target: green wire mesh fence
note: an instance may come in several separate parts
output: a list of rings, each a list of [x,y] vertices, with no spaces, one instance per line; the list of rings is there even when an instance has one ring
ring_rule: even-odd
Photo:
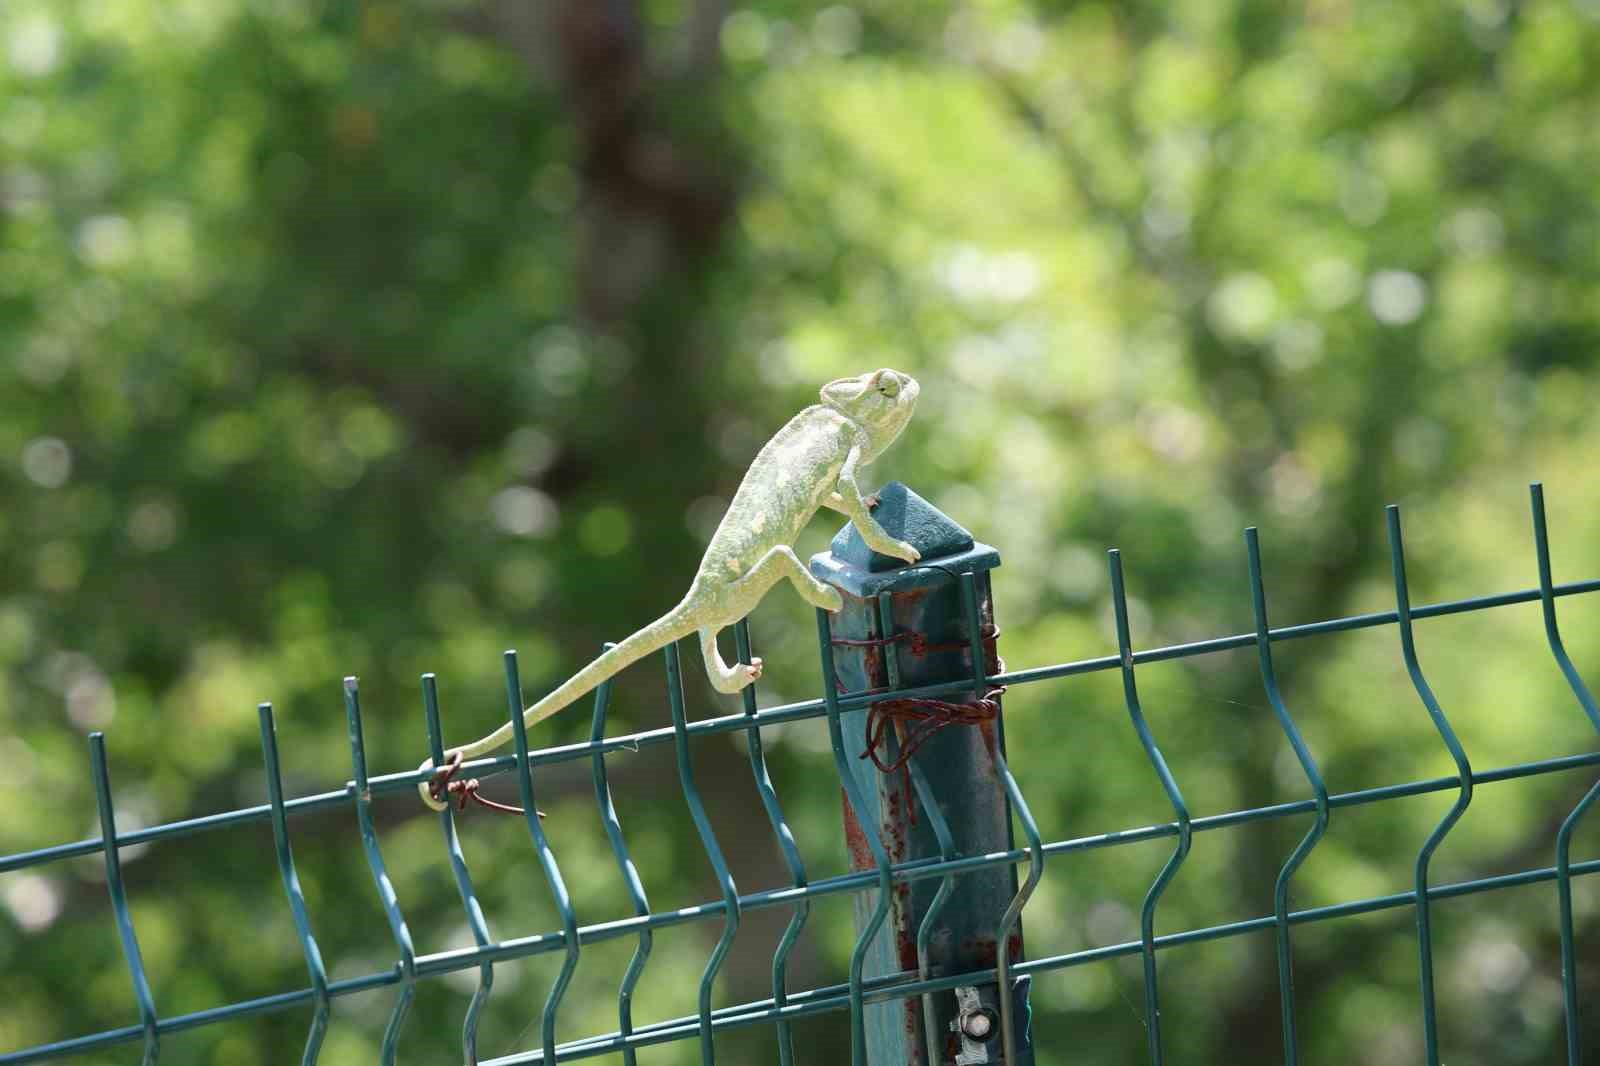
[[[832,617],[816,613],[823,698],[761,710],[747,687],[742,713],[688,722],[676,645],[663,650],[672,727],[606,737],[609,683],[596,691],[589,742],[532,751],[518,712],[524,705],[515,652],[505,653],[506,692],[515,735],[515,755],[476,761],[463,768],[481,778],[512,772],[519,786],[529,836],[562,920],[560,929],[500,941],[491,938],[449,809],[439,815],[442,839],[475,946],[418,955],[386,869],[371,810],[376,797],[412,802],[422,771],[368,775],[358,685],[352,677],[343,686],[354,777],[342,789],[291,799],[284,798],[271,706],[259,706],[268,803],[119,834],[115,821],[104,736],[91,733],[88,752],[103,833],[94,839],[0,857],[0,873],[99,853],[140,1016],[136,1024],[0,1054],[0,1064],[42,1063],[126,1043],[141,1044],[145,1066],[158,1062],[162,1035],[274,1011],[312,1010],[302,1063],[318,1062],[334,999],[392,986],[396,997],[381,1043],[381,1063],[394,1063],[416,985],[459,971],[477,970],[477,983],[462,1024],[463,1058],[477,1063],[477,1027],[499,963],[555,951],[565,958],[542,1006],[539,1048],[490,1060],[485,1066],[566,1062],[615,1053],[632,1066],[638,1047],[698,1039],[702,1062],[714,1062],[716,1034],[742,1026],[773,1025],[783,1066],[797,1062],[789,1027],[794,1019],[830,1012],[848,1012],[854,1062],[866,1063],[866,1005],[998,982],[1126,956],[1141,956],[1150,1060],[1164,1062],[1156,951],[1269,930],[1275,935],[1285,1062],[1298,1062],[1291,930],[1298,925],[1396,908],[1415,909],[1424,1045],[1429,1063],[1439,1063],[1430,905],[1437,900],[1548,881],[1556,882],[1568,1062],[1580,1063],[1580,1009],[1574,961],[1571,878],[1600,871],[1600,861],[1571,862],[1572,832],[1600,794],[1597,782],[1560,824],[1554,865],[1446,884],[1429,883],[1430,859],[1471,802],[1476,785],[1600,765],[1600,750],[1475,771],[1426,679],[1413,639],[1414,621],[1539,601],[1548,645],[1582,713],[1600,731],[1600,709],[1568,656],[1557,624],[1558,598],[1600,591],[1600,579],[1559,585],[1552,582],[1542,491],[1531,488],[1538,588],[1414,607],[1410,602],[1398,508],[1386,511],[1396,609],[1280,628],[1270,627],[1256,530],[1244,531],[1255,631],[1146,650],[1133,649],[1120,554],[1109,552],[1117,654],[993,674],[984,655],[974,574],[958,572],[974,676],[934,685],[866,691],[839,692]],[[763,756],[762,728],[825,716],[840,783],[858,817],[868,809],[849,767],[858,754],[846,749],[840,719],[892,698],[952,696],[1109,670],[1120,671],[1130,722],[1174,813],[1168,823],[1045,842],[997,745],[993,766],[1028,845],[980,854],[958,854],[922,768],[912,759],[904,766],[939,843],[939,855],[892,863],[871,818],[860,817],[872,868],[810,881]],[[309,973],[310,986],[177,1016],[161,1016],[146,976],[119,861],[120,848],[269,820],[282,880]],[[934,878],[941,884],[917,933],[918,958],[925,961],[932,922],[963,874],[1027,863],[1027,873],[995,933],[1004,945],[1052,857],[1172,837],[1175,847],[1144,897],[1137,940],[1019,962],[999,951],[994,969],[931,976],[927,967],[868,977],[862,963],[897,885]],[[1454,775],[1331,794],[1278,688],[1273,645],[1351,630],[1395,625],[1410,680],[1457,769]],[[1139,666],[1254,646],[1270,705],[1313,798],[1194,818],[1141,710],[1136,678]],[[390,969],[342,980],[329,979],[295,870],[289,818],[347,807],[355,808],[369,871],[387,918],[398,959]],[[674,744],[681,788],[722,896],[688,908],[652,911],[611,797],[605,764],[608,753]],[[1287,906],[1292,878],[1327,831],[1333,811],[1435,792],[1454,792],[1456,800],[1417,852],[1412,890],[1294,911]],[[1276,876],[1273,914],[1157,936],[1154,922],[1163,893],[1183,865],[1195,833],[1306,814],[1316,819]],[[629,918],[582,925],[536,812],[536,767],[589,759],[597,807],[634,912]],[[791,878],[788,885],[738,893],[696,784],[691,741],[742,730],[754,781]],[[637,1025],[631,1016],[632,993],[650,961],[653,931],[692,922],[721,923],[721,934],[703,968],[696,1014]],[[860,926],[847,983],[791,992],[785,967],[816,898],[865,893],[876,906]],[[557,1042],[561,1003],[586,945],[632,937],[638,945],[617,987],[616,1031]],[[793,913],[772,956],[772,996],[713,1009],[712,988],[746,911],[777,907]],[[435,764],[444,757],[437,688],[430,673],[422,678],[423,707]],[[1000,996],[1006,1062],[1018,1062],[1013,1042],[1024,1028]],[[950,1061],[932,1024],[923,1038],[930,1063]],[[752,661],[748,628],[735,629],[739,658]]]

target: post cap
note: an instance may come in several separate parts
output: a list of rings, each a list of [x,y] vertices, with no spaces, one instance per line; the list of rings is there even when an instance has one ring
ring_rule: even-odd
[[[975,541],[966,529],[897,480],[882,487],[873,516],[889,535],[912,544],[921,554],[921,564],[913,564],[869,549],[853,523],[846,523],[833,538],[829,552],[813,555],[809,566],[813,575],[861,598],[889,589],[907,588],[949,581],[948,571],[956,573],[990,569],[1000,563],[998,550]]]

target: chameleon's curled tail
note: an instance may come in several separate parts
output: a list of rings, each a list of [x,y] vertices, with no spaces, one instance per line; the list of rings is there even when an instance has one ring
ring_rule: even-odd
[[[685,604],[681,603],[665,615],[604,652],[587,666],[522,713],[527,729],[552,716],[595,689],[611,677],[638,660],[695,631],[696,627]],[[459,752],[462,761],[474,759],[505,744],[513,735],[512,724],[508,722],[476,742],[449,750],[448,756]],[[418,784],[419,793],[426,804],[437,810],[444,810],[448,804],[431,796],[427,781]],[[432,767],[431,759],[424,762],[419,769],[424,770]]]

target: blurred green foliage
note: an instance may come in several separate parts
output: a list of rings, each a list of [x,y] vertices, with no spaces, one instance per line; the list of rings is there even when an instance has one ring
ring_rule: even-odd
[[[415,766],[425,750],[417,674],[438,671],[450,739],[476,737],[502,718],[498,650],[516,645],[532,692],[674,603],[752,451],[827,378],[889,364],[923,380],[920,416],[872,477],[904,479],[1004,553],[995,588],[1006,661],[1015,668],[1104,654],[1112,644],[1103,548],[1124,549],[1139,647],[1249,630],[1241,526],[1260,525],[1275,623],[1391,607],[1380,505],[1403,501],[1417,602],[1533,586],[1525,482],[1546,481],[1558,582],[1600,573],[1594,490],[1600,337],[1600,7],[1591,0],[1061,2],[712,3],[707,1],[10,0],[0,11],[0,853],[93,835],[84,732],[106,729],[123,829],[263,801],[254,703],[274,701],[292,795],[334,788],[350,774],[338,679],[361,674],[374,772]],[[141,940],[164,1015],[305,985],[265,825],[125,852]],[[96,859],[0,876],[0,1050],[127,1024],[135,1015]],[[1548,884],[1443,903],[1435,910],[1442,1038],[1449,1063],[1552,1062],[1562,1039],[1554,889]],[[1479,769],[1586,749],[1594,737],[1545,649],[1536,606],[1420,623],[1422,663]],[[1108,673],[1015,689],[1008,697],[1013,764],[1049,840],[1169,818]],[[1453,772],[1384,629],[1283,646],[1285,693],[1336,791]],[[1306,796],[1246,651],[1141,670],[1146,712],[1197,815]],[[1303,1045],[1308,1061],[1415,1062],[1421,1033],[1410,913],[1402,910],[1295,930]],[[1271,936],[1264,935],[1162,953],[1167,1048],[1179,1062],[1274,1061],[1280,1041]],[[1136,937],[1137,901],[1167,852],[1163,843],[1054,860],[1024,919],[1033,956]],[[1297,907],[1405,889],[1416,848],[1451,799],[1446,793],[1343,812],[1295,882]],[[296,844],[317,933],[336,977],[393,964],[350,814],[295,820]],[[1139,1061],[1144,1043],[1136,959],[1044,975],[1033,993],[1041,1063]],[[1433,864],[1437,882],[1552,863],[1554,828],[1588,783],[1574,773],[1485,786]],[[1306,825],[1299,819],[1202,835],[1159,911],[1161,931],[1269,913],[1273,876]],[[716,897],[664,751],[611,760],[616,800],[656,910]],[[401,796],[380,806],[386,855],[420,951],[470,944],[432,817]],[[814,878],[845,868],[826,733],[812,723],[772,731],[767,749]],[[544,778],[551,834],[586,923],[629,913],[580,766]],[[468,817],[467,854],[499,937],[556,927],[523,826]],[[785,879],[735,743],[715,741],[695,753],[742,890]],[[292,1062],[308,1018],[293,1011],[167,1037],[163,1063]],[[766,705],[816,694],[810,611],[780,592],[754,618]],[[635,1010],[641,1021],[689,1012],[712,928],[663,931]],[[482,1049],[526,1046],[554,961],[500,965]],[[403,1043],[405,1061],[453,1060],[472,978],[423,985]],[[614,989],[631,945],[589,948],[560,1022],[564,1037],[613,1028]],[[838,979],[853,935],[842,899],[820,904],[791,971],[796,988]],[[324,1062],[370,1061],[392,997],[388,991],[339,1001]],[[719,994],[732,1003],[759,989],[783,913],[749,916]],[[665,723],[659,674],[641,665],[618,684],[615,731]],[[1568,645],[1585,671],[1600,660],[1600,603],[1562,602]],[[1595,889],[1577,883],[1581,984],[1600,982]],[[809,1062],[843,1061],[842,1015],[797,1025]],[[718,1040],[729,1061],[770,1061],[771,1032],[757,1027]],[[542,744],[587,735],[577,712],[543,726]],[[652,1064],[696,1061],[688,1042],[641,1053]],[[733,708],[692,678],[699,714]]]

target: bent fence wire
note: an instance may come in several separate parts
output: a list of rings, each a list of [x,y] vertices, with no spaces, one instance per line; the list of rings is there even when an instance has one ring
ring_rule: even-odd
[[[876,869],[810,881],[762,756],[761,728],[826,716],[837,764],[845,766],[838,718],[890,697],[939,696],[973,688],[974,679],[916,688],[839,694],[759,711],[748,688],[743,713],[687,722],[676,647],[664,651],[672,727],[604,737],[609,684],[596,691],[591,741],[530,752],[518,712],[523,705],[514,652],[505,656],[507,695],[517,743],[515,756],[479,760],[465,768],[480,777],[516,773],[533,847],[562,917],[562,929],[498,941],[489,935],[449,810],[440,815],[444,845],[475,942],[474,947],[417,955],[383,860],[370,806],[381,796],[412,803],[420,771],[369,776],[364,751],[358,685],[346,679],[345,698],[354,776],[342,789],[287,800],[283,797],[271,705],[259,707],[268,803],[124,833],[117,832],[103,735],[89,736],[89,755],[102,829],[102,837],[0,857],[0,873],[97,853],[104,855],[109,895],[138,1007],[137,1023],[0,1054],[0,1065],[47,1061],[124,1043],[142,1044],[144,1064],[157,1063],[162,1035],[267,1012],[311,1008],[303,1063],[317,1063],[333,999],[393,985],[396,998],[382,1041],[380,1062],[393,1064],[416,983],[476,968],[479,983],[466,1011],[461,1037],[467,1062],[476,1061],[476,1027],[493,982],[495,963],[554,951],[566,957],[543,1006],[540,1048],[491,1060],[487,1066],[574,1060],[618,1052],[630,1066],[639,1046],[698,1039],[704,1063],[712,1063],[716,1032],[760,1023],[776,1026],[782,1064],[794,1063],[789,1021],[825,1012],[848,1012],[859,1064],[864,1004],[995,982],[996,970],[935,976],[910,972],[863,979],[855,967],[852,982],[791,992],[786,986],[786,958],[803,931],[812,899],[843,893],[884,893],[896,882],[941,877],[941,899],[956,876],[1002,864],[1030,863],[1027,887],[1037,882],[1045,857],[1172,837],[1175,849],[1146,894],[1139,940],[1011,963],[1010,975],[1037,974],[1123,956],[1142,956],[1151,1060],[1164,1056],[1154,952],[1268,929],[1275,932],[1286,1062],[1298,1061],[1290,931],[1293,926],[1394,908],[1415,909],[1424,1041],[1429,1063],[1438,1062],[1429,907],[1436,900],[1546,881],[1556,882],[1569,1063],[1580,1062],[1579,1004],[1574,969],[1571,878],[1600,871],[1600,861],[1570,862],[1571,832],[1600,794],[1600,783],[1591,788],[1560,825],[1554,865],[1448,884],[1429,883],[1429,860],[1482,784],[1600,765],[1600,750],[1485,770],[1472,768],[1425,677],[1412,637],[1416,620],[1539,601],[1551,651],[1584,715],[1600,731],[1600,709],[1564,649],[1555,613],[1558,598],[1600,591],[1600,579],[1560,585],[1552,583],[1542,495],[1537,483],[1531,491],[1538,588],[1420,606],[1410,604],[1398,509],[1387,509],[1396,609],[1274,629],[1269,627],[1256,530],[1244,532],[1255,631],[1142,651],[1132,649],[1120,557],[1110,552],[1110,574],[1118,653],[978,678],[978,689],[1045,682],[1095,671],[1120,670],[1131,723],[1175,814],[1171,822],[1040,844],[1029,821],[1030,847],[977,855],[957,855],[943,839],[940,856],[889,865],[880,854]],[[119,848],[266,820],[272,824],[282,879],[309,972],[310,986],[178,1016],[160,1016],[145,972],[122,878]],[[1411,682],[1458,769],[1454,775],[1331,795],[1278,689],[1272,645],[1345,631],[1395,625]],[[1193,818],[1141,710],[1135,681],[1138,666],[1253,646],[1258,652],[1262,682],[1281,729],[1303,772],[1313,798]],[[338,981],[328,979],[295,871],[289,817],[355,807],[369,870],[386,913],[398,957],[391,969]],[[675,747],[682,788],[723,897],[681,910],[651,911],[607,784],[605,756],[617,750],[672,743]],[[1457,799],[1417,853],[1413,890],[1295,911],[1287,905],[1290,880],[1321,838],[1335,810],[1435,792],[1454,792]],[[1277,875],[1273,914],[1157,936],[1153,924],[1162,893],[1182,864],[1195,833],[1310,812],[1316,820]],[[634,917],[580,926],[554,854],[535,816],[535,767],[591,759],[597,807],[634,906]],[[702,803],[690,757],[691,741],[735,730],[747,734],[751,771],[792,879],[784,886],[738,895]],[[653,930],[696,921],[720,922],[723,930],[704,968],[696,1014],[637,1025],[631,1016],[631,994],[649,960]],[[637,948],[618,987],[616,1031],[557,1043],[560,1002],[586,945],[615,938],[637,938]],[[785,907],[794,914],[773,954],[771,997],[713,1009],[710,992],[746,911]],[[432,674],[422,678],[423,705],[435,764],[444,754],[437,695]],[[817,612],[822,678],[834,678],[830,616]],[[1019,817],[1027,810],[1014,777],[1003,771],[1005,786]],[[748,630],[742,622],[735,634],[741,661],[752,659]],[[856,946],[856,959],[882,922],[868,922]],[[1019,919],[1026,890],[1005,914],[1005,928]],[[912,780],[925,795],[926,783],[912,762]]]

